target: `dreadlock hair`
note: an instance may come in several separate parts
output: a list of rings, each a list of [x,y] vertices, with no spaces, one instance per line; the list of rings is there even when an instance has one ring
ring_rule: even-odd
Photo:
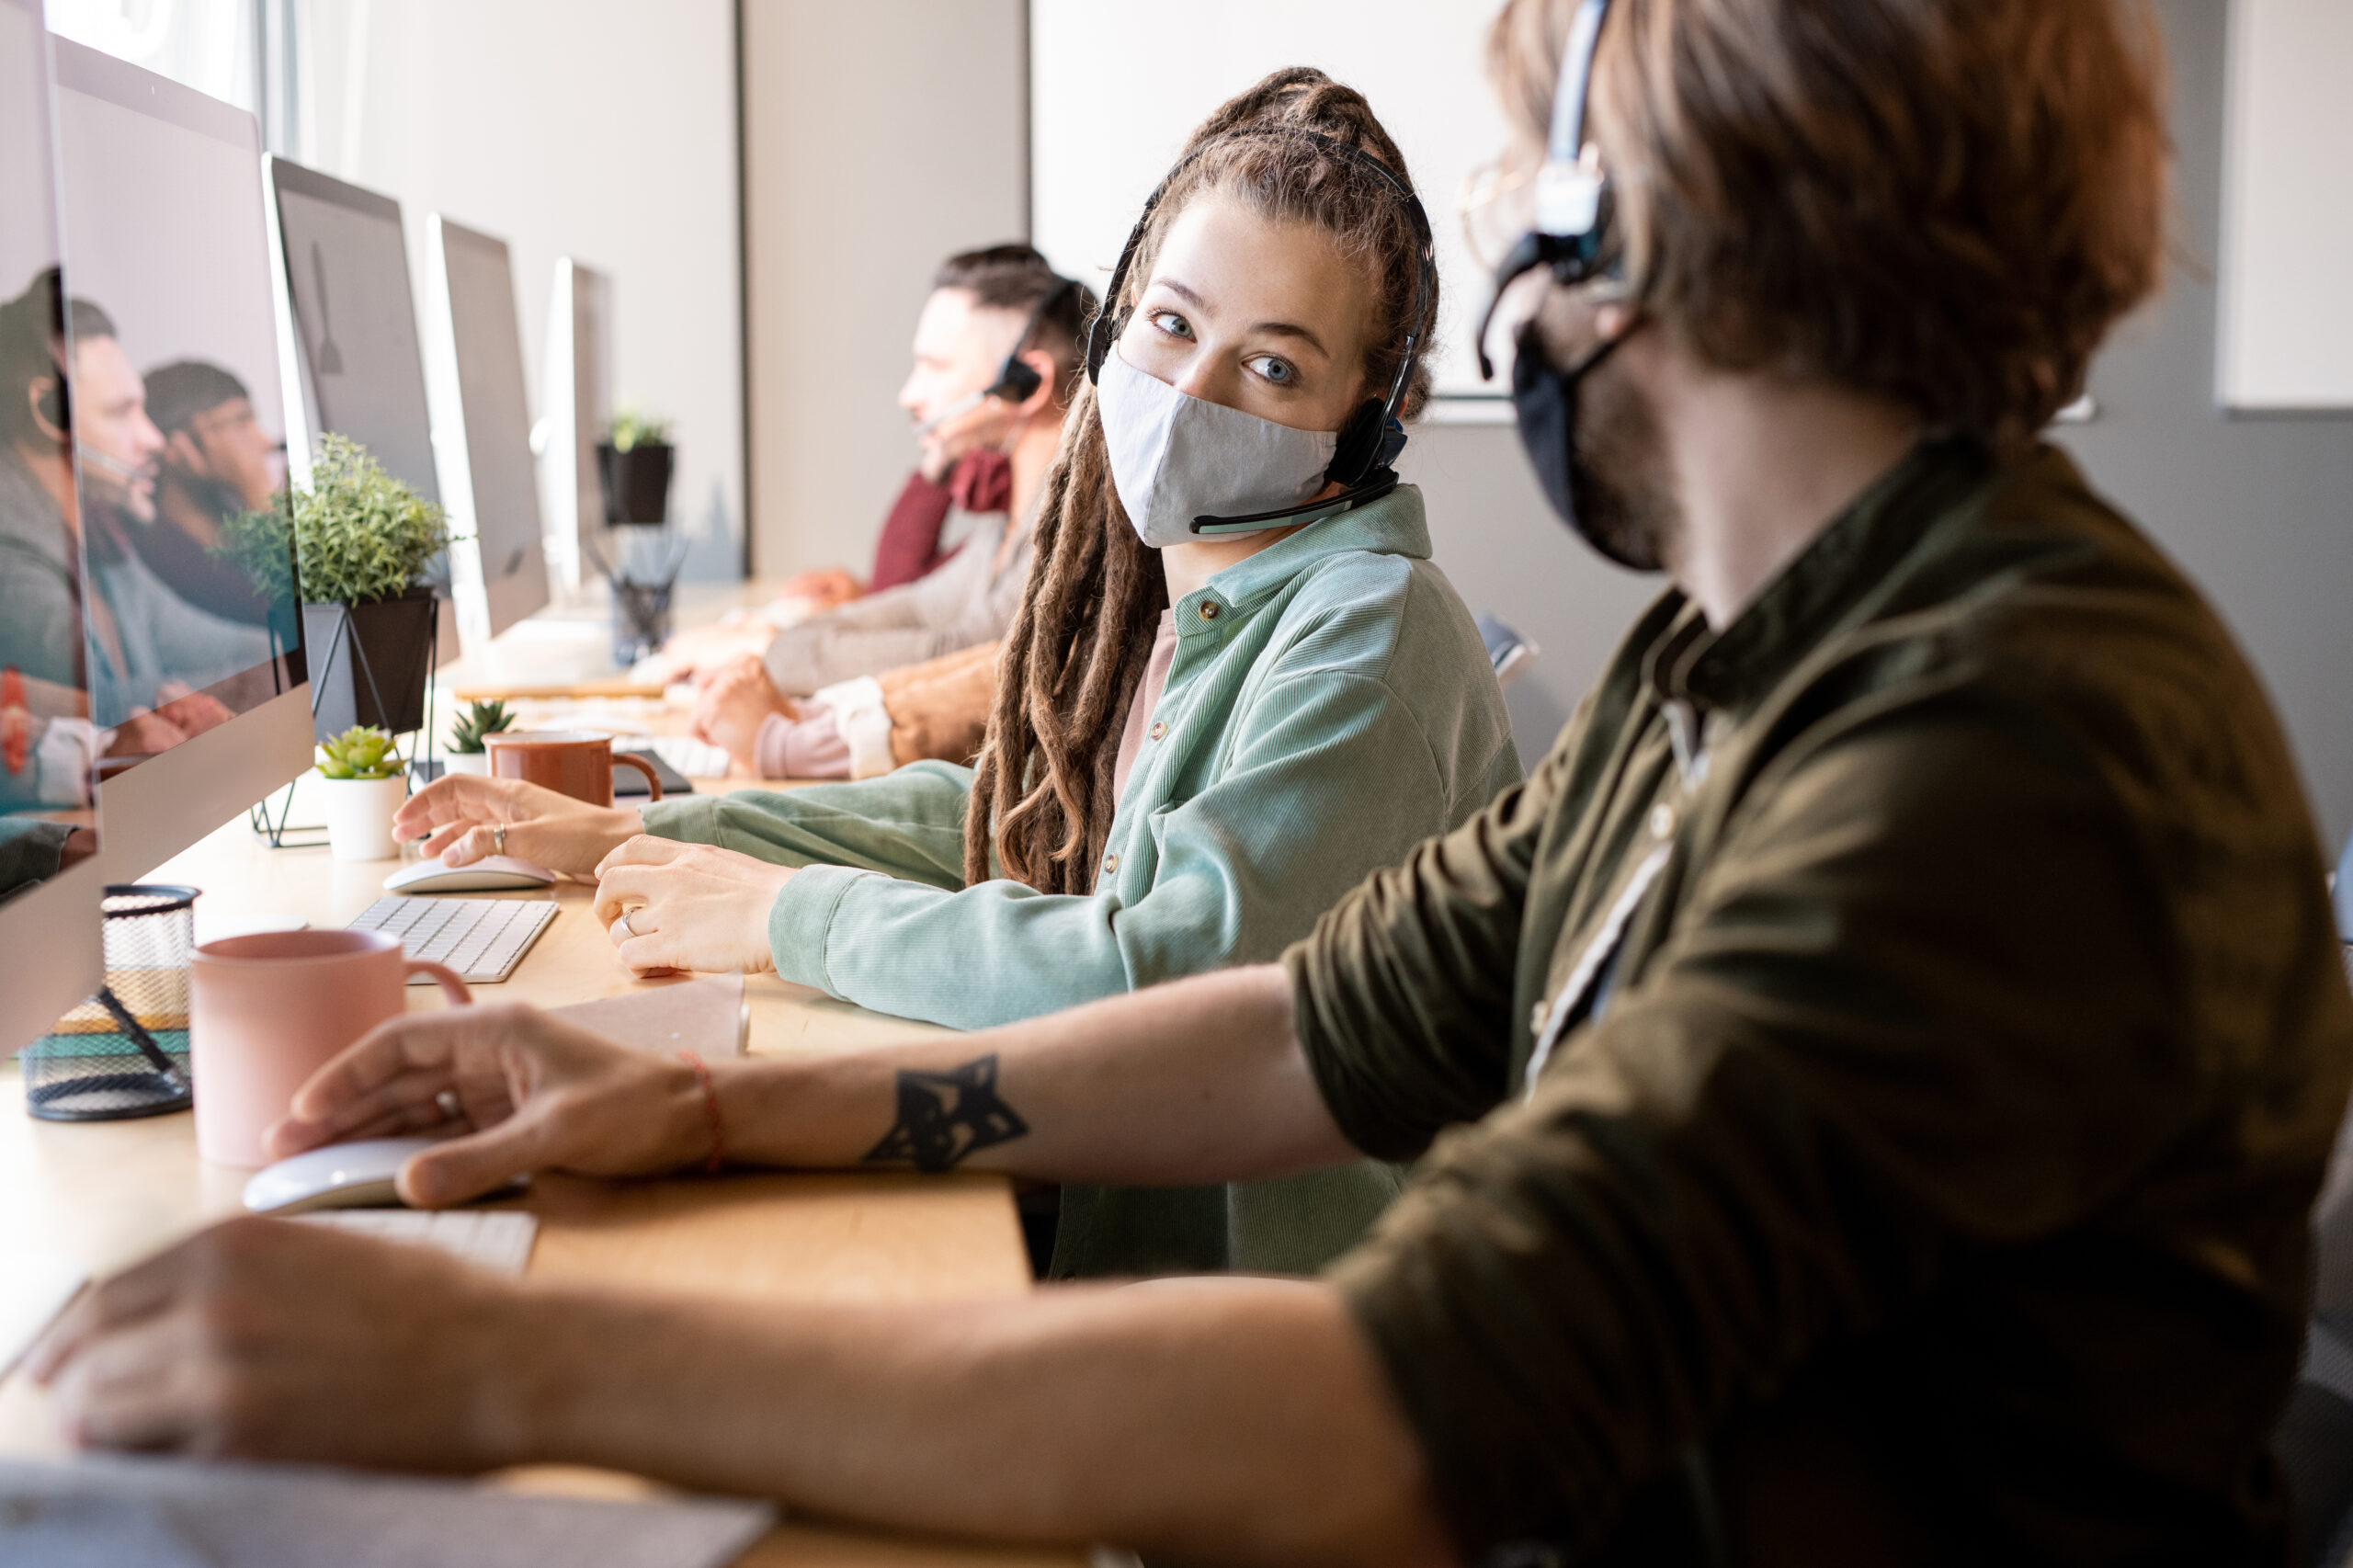
[[[1047,893],[1090,892],[1117,803],[1113,790],[1120,732],[1149,660],[1159,616],[1169,603],[1158,551],[1141,542],[1115,492],[1094,387],[1081,383],[1039,506],[1032,572],[1001,656],[996,699],[976,770],[965,827],[966,882],[989,879],[993,848],[1003,873]],[[1383,165],[1410,190],[1405,161],[1361,95],[1310,67],[1278,71],[1220,108],[1194,132],[1140,244],[1120,297],[1104,305],[1122,321],[1143,291],[1169,226],[1193,198],[1213,190],[1273,221],[1313,224],[1375,283],[1377,319],[1363,369],[1366,387],[1387,388],[1410,331],[1428,342],[1439,302],[1432,287],[1411,322],[1419,264],[1417,234],[1406,206],[1379,176],[1318,144],[1316,136],[1351,147]],[[1429,396],[1426,358],[1410,382],[1399,412],[1411,417]]]

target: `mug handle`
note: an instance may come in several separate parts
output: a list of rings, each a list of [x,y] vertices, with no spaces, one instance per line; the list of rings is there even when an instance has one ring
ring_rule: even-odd
[[[663,787],[657,770],[644,757],[631,753],[616,751],[610,758],[614,764],[631,767],[642,773],[649,782],[650,802],[660,802],[664,799]]]
[[[455,971],[437,961],[407,959],[404,962],[404,977],[421,972],[430,975],[438,984],[451,1006],[470,1005],[473,1000],[467,983]]]

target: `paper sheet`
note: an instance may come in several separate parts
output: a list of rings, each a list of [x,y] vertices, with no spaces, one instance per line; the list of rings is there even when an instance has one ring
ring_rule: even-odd
[[[519,1494],[469,1483],[399,1478],[325,1468],[216,1464],[110,1457],[58,1465],[0,1461],[0,1568],[723,1568],[772,1525],[775,1511],[767,1505],[711,1500],[620,1502]]]

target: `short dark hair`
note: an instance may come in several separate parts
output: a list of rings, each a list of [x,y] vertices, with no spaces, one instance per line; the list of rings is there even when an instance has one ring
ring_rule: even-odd
[[[1009,242],[952,255],[943,262],[933,276],[932,290],[956,289],[971,292],[981,307],[1017,312],[1025,317],[1057,290],[1063,290],[1042,315],[1029,347],[1044,347],[1055,357],[1057,398],[1066,405],[1075,390],[1086,325],[1097,312],[1097,297],[1086,285],[1060,277],[1042,255],[1026,243]]]
[[[0,439],[11,442],[37,432],[28,396],[31,385],[47,379],[64,384],[62,358],[65,320],[61,270],[53,267],[38,273],[21,293],[0,306]]]
[[[198,416],[235,400],[251,400],[247,388],[235,375],[222,368],[206,361],[185,360],[169,363],[148,373],[144,379],[146,410],[150,419],[165,436],[187,429]]]
[[[1904,403],[1932,426],[1975,433],[2006,449],[2024,443],[2080,392],[2090,357],[2113,322],[2154,290],[2162,259],[2167,145],[2156,81],[2162,54],[2145,0],[1652,0],[1611,9],[1594,69],[1594,120],[1626,215],[1629,263],[1644,307],[1699,358],[1724,369],[1811,375]],[[1494,25],[1490,58],[1507,112],[1540,144],[1574,0],[1511,0]]]

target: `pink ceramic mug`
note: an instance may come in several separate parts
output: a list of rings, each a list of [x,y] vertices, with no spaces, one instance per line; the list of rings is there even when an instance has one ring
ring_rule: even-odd
[[[471,1003],[471,993],[457,973],[436,962],[405,959],[399,939],[378,931],[319,929],[252,934],[209,942],[195,949],[190,973],[190,1046],[199,1153],[207,1162],[244,1167],[267,1164],[262,1134],[289,1113],[294,1093],[313,1074],[375,1026],[405,1011],[407,977],[420,971],[432,975],[452,1004]]]

